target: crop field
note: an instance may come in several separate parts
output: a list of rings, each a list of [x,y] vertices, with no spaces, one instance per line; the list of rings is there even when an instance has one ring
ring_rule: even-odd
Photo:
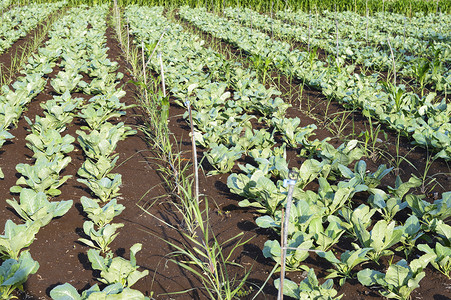
[[[0,0],[0,227],[0,284],[0,299],[301,299],[306,300],[351,299],[445,300],[451,298],[451,2],[418,0],[300,0],[274,1],[200,0],[28,1]]]

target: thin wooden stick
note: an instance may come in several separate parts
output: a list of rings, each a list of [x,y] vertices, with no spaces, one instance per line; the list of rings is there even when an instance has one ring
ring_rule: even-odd
[[[162,55],[160,51],[158,54],[158,55],[160,63],[161,75],[162,86],[163,96],[166,97],[165,79],[164,74],[164,70],[163,66]]]
[[[309,11],[309,17],[308,32],[308,52],[310,52],[310,39],[311,23],[311,11]]]
[[[127,17],[127,51],[126,56],[127,60],[129,60],[129,56],[130,44],[130,40],[129,25],[129,21]]]
[[[404,25],[403,38],[403,42],[405,45],[406,33],[406,26],[407,20],[405,16],[404,19]]]
[[[287,248],[288,231],[290,215],[292,203],[292,199],[295,185],[297,180],[293,178],[288,179],[284,180],[284,186],[288,186],[288,190],[286,208],[286,212],[283,216],[282,222],[283,226],[281,241],[281,263],[280,284],[278,296],[278,300],[283,300],[283,285],[285,277],[286,254]],[[290,172],[289,177],[291,173]]]
[[[338,62],[339,58],[339,47],[338,30],[338,21],[336,17],[335,17],[336,33],[336,62],[338,66],[339,60]]]
[[[271,4],[271,19],[273,19],[273,11],[274,1],[272,1]],[[273,38],[273,23],[271,20],[271,38]]]
[[[369,19],[368,21],[369,17],[369,11],[367,7],[366,14],[366,41],[368,44],[368,27],[369,25],[368,26]]]
[[[195,191],[194,189],[195,195],[196,203],[199,204],[199,187],[198,170],[198,166],[197,153],[194,134],[194,126],[192,117],[192,113],[190,103],[188,100],[184,103],[187,105],[188,109],[191,131],[192,153],[193,151],[193,170],[195,181]]]

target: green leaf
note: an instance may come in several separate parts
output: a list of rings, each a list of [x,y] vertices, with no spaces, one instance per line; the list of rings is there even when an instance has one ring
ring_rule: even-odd
[[[59,285],[54,288],[50,291],[50,297],[54,300],[80,300],[82,299],[75,288],[70,284],[68,283],[64,283],[66,284]]]

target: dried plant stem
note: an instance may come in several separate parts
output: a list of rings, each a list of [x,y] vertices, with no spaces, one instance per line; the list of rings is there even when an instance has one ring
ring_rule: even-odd
[[[195,197],[197,205],[199,205],[199,185],[198,170],[197,151],[195,142],[194,131],[194,127],[191,108],[189,101],[187,101],[189,117],[190,124],[191,130],[192,153],[193,157],[193,171],[195,182],[195,190],[194,188]]]
[[[394,73],[393,85],[396,86],[396,72],[395,63],[395,59],[392,47],[390,41],[390,37],[387,38],[391,54],[393,66],[393,75]]]
[[[145,87],[145,95],[146,99],[148,99],[147,86],[146,66],[145,63],[145,52],[144,43],[143,39],[141,44],[142,48],[142,69],[143,79]]]

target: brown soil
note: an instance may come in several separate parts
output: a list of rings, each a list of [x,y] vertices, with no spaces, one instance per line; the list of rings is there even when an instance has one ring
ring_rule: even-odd
[[[172,249],[164,240],[181,244],[186,243],[181,234],[158,221],[157,217],[176,227],[180,227],[180,217],[175,213],[169,197],[154,200],[159,196],[167,194],[155,166],[156,162],[143,133],[138,134],[120,142],[116,150],[120,158],[115,172],[122,174],[121,196],[119,202],[127,207],[114,221],[126,224],[111,246],[116,255],[128,258],[130,246],[138,242],[143,244],[143,250],[137,254],[137,263],[151,273],[137,283],[132,287],[158,299],[208,299],[199,280],[169,261]],[[74,200],[75,205],[62,217],[52,221],[37,234],[36,239],[30,247],[31,256],[41,264],[37,274],[31,276],[25,285],[25,292],[18,295],[23,299],[50,299],[49,292],[56,285],[68,282],[80,291],[96,283],[97,272],[92,270],[86,255],[88,247],[77,241],[82,235],[82,224],[86,219],[81,209],[80,196],[90,196],[85,187],[76,181],[76,172],[84,160],[80,146],[75,142],[76,150],[71,153],[72,162],[61,175],[70,174],[74,176],[61,188],[62,194],[54,200]],[[209,199],[211,228],[220,241],[224,241],[244,231],[244,239],[254,237],[236,252],[233,259],[251,272],[246,289],[258,290],[271,271],[274,263],[261,254],[265,240],[277,238],[272,232],[258,228],[254,221],[258,215],[252,209],[242,209],[237,206],[238,197],[231,194],[225,184],[228,174],[207,177],[201,174],[200,179],[201,192]],[[3,146],[0,155],[0,164],[6,176],[0,185],[1,201],[0,210],[0,224],[11,218],[15,223],[22,222],[6,203],[6,199],[19,198],[8,191],[14,185],[18,175],[14,167],[19,163],[32,163],[31,152],[25,145],[28,124],[21,118],[17,127],[10,131],[16,138]],[[413,299],[432,299],[436,300],[451,299],[451,281],[429,266],[420,288],[413,293]],[[188,126],[182,117],[184,109],[171,104],[170,113],[170,129],[188,159],[191,151]],[[376,290],[364,287],[355,280],[350,280],[343,287],[335,286],[344,299],[381,299]],[[25,115],[33,120],[35,115],[43,115],[39,103],[52,98],[52,87],[48,84],[46,88],[30,105]],[[304,90],[303,98],[309,97],[311,102],[317,104],[311,116],[324,118],[326,102],[316,91]],[[127,116],[120,120],[137,129],[145,123],[145,118],[138,107],[127,111]],[[107,33],[110,59],[123,62],[124,58],[111,29]],[[314,267],[321,282],[330,266],[312,254],[305,264]],[[135,103],[135,91],[133,85],[127,83],[131,75],[125,75],[122,81],[127,95],[121,100],[129,104]],[[424,150],[416,148],[407,156],[421,171],[425,156]],[[279,276],[273,276],[258,299],[276,299],[276,291],[271,281]],[[288,113],[289,117],[299,116],[303,126],[316,121],[293,107]],[[449,169],[444,162],[435,162],[430,170],[431,174],[442,172],[449,173]],[[449,175],[439,179],[444,189],[435,188],[440,192],[450,190]],[[76,119],[66,132],[76,137],[76,131],[82,123]],[[320,125],[315,138],[322,139],[331,134]],[[364,121],[355,115],[357,134],[366,127]],[[148,211],[153,217],[145,213],[136,204],[154,203]],[[287,277],[297,282],[305,277],[300,273],[290,273]],[[343,241],[337,248],[338,252],[350,248],[350,241]],[[299,85],[287,80],[281,87],[299,89]],[[411,150],[408,141],[402,140],[403,155]],[[401,165],[404,178],[414,172],[406,166]],[[328,111],[338,112],[340,108],[332,103]],[[189,292],[179,295],[169,294],[189,289]],[[244,275],[243,270],[232,270],[233,274]],[[128,74],[123,63],[118,71]],[[383,145],[393,146],[393,137]],[[387,183],[393,183],[393,177],[387,177]],[[400,253],[395,256],[395,261],[403,257]],[[295,150],[289,156],[296,160]],[[386,258],[380,267],[388,265]],[[375,169],[376,164],[369,164],[371,169]],[[297,108],[296,99],[291,99]],[[340,137],[334,140],[339,144]],[[224,250],[230,250],[230,245]]]

